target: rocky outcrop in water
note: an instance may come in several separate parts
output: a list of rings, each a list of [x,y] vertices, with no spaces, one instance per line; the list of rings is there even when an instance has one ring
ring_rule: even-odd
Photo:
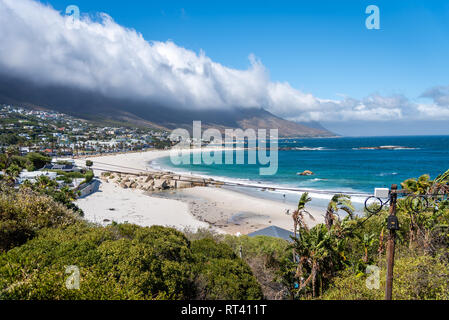
[[[306,170],[300,173],[297,173],[297,175],[304,176],[310,176],[315,174],[313,172],[309,170]]]

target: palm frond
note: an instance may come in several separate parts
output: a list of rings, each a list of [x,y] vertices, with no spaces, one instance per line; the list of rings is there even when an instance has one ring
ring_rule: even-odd
[[[439,183],[445,183],[449,182],[449,170],[448,170],[444,173],[439,175],[434,181],[434,182]]]
[[[308,192],[306,192],[302,194],[298,203],[298,211],[302,210],[308,202],[312,201],[312,200],[309,196]]]

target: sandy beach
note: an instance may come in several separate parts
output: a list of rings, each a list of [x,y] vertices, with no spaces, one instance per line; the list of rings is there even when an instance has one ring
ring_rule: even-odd
[[[292,231],[293,226],[291,214],[295,209],[294,205],[281,201],[275,201],[245,194],[222,187],[197,187],[179,190],[154,193],[146,193],[140,190],[132,189],[123,189],[114,183],[102,181],[98,191],[84,198],[77,200],[77,204],[85,213],[85,218],[90,221],[106,225],[112,221],[134,223],[142,226],[161,225],[174,227],[180,230],[186,229],[211,228],[217,231],[232,234],[246,234],[273,225]],[[90,157],[75,160],[77,165],[85,166],[85,160],[92,160],[94,164],[93,168],[96,176],[100,175],[103,170],[120,171],[135,173],[156,171],[149,166],[149,162],[158,158],[168,156],[169,150],[161,151],[160,150],[113,155]],[[322,213],[311,210],[314,219],[306,218],[310,227],[322,221]]]

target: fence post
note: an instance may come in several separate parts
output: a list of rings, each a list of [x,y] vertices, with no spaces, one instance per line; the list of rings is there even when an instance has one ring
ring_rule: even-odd
[[[387,244],[387,270],[386,283],[385,300],[392,300],[393,274],[395,249],[396,228],[389,227],[389,234]],[[397,188],[397,184],[392,184],[390,192],[390,200],[389,217],[396,217]]]

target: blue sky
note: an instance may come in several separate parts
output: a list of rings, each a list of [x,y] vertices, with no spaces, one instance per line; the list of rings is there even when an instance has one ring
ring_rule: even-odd
[[[448,84],[449,57],[449,1],[325,1],[321,0],[315,1],[236,1],[232,0],[196,1],[160,1],[52,0],[46,2],[62,12],[70,4],[76,4],[83,13],[107,12],[117,23],[140,31],[147,40],[172,40],[178,45],[197,52],[202,49],[214,60],[227,66],[241,69],[249,66],[248,55],[253,52],[268,69],[273,80],[289,82],[293,87],[326,99],[336,99],[341,94],[360,99],[372,93],[388,94],[403,94],[414,100],[425,90],[434,86]],[[380,7],[381,30],[369,30],[365,28],[366,8],[370,3]]]

